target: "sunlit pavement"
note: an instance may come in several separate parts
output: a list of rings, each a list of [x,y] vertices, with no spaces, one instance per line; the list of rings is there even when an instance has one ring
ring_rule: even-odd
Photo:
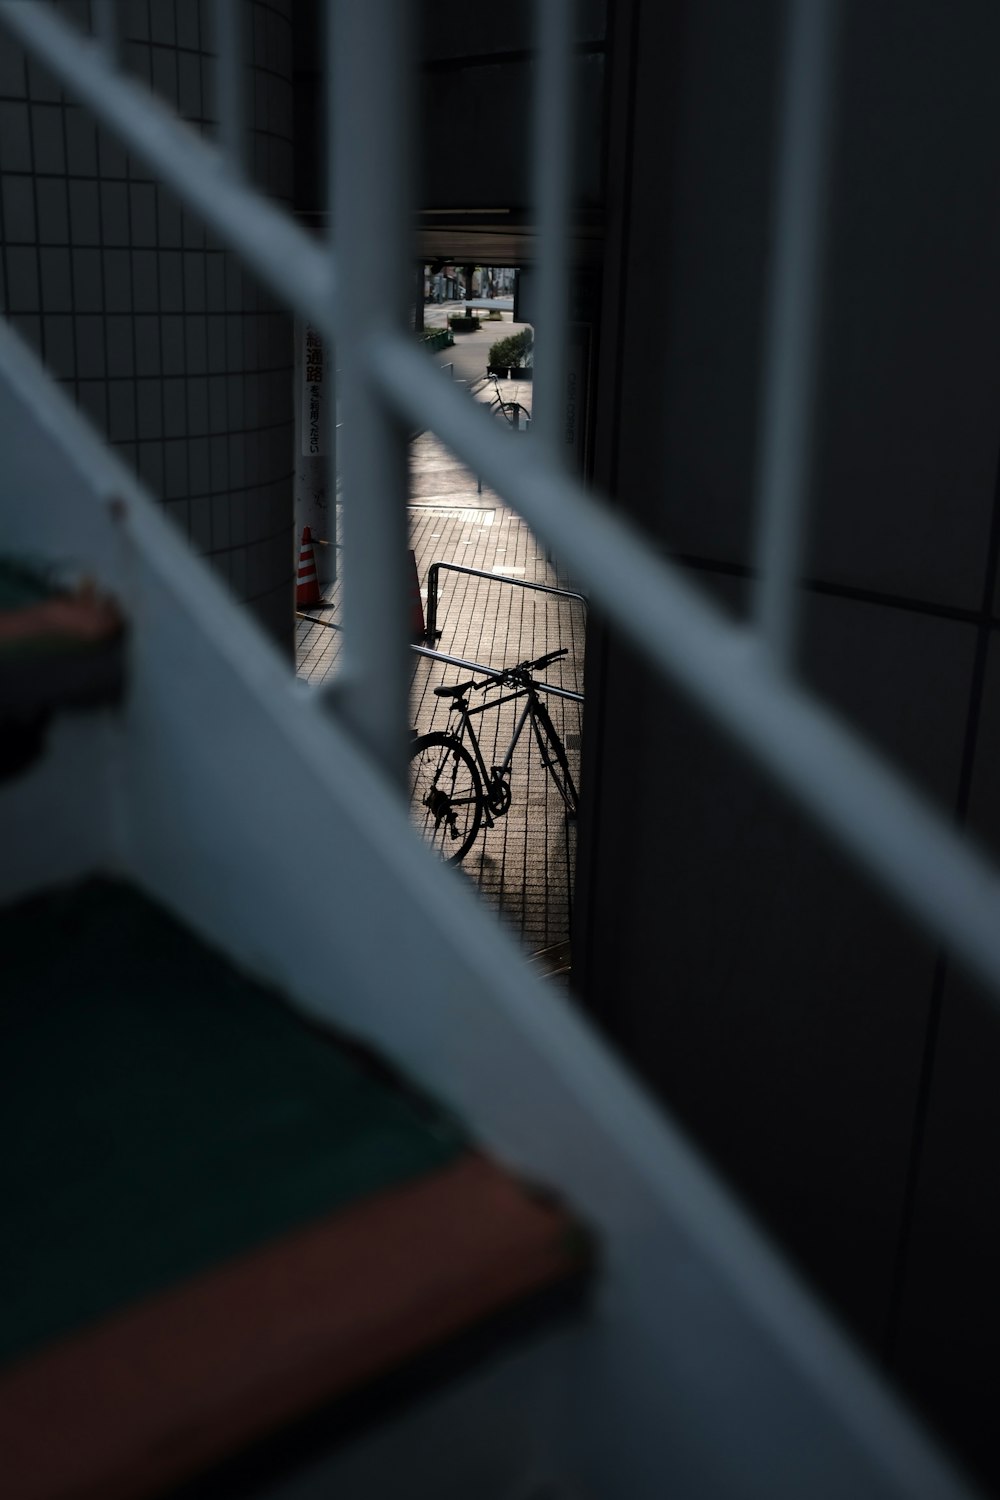
[[[578,602],[516,587],[523,580],[566,586],[524,522],[462,466],[428,433],[411,444],[410,531],[423,593],[432,562],[458,563],[491,574],[488,579],[441,571],[437,650],[489,666],[508,665],[565,646],[568,654],[543,673],[545,681],[582,693],[584,648],[584,607]],[[481,834],[460,868],[476,883],[486,901],[532,953],[553,949],[562,961],[568,949],[576,828],[567,821],[562,801],[541,765],[537,748],[526,729],[520,741],[512,768],[510,812]],[[432,694],[435,685],[462,680],[468,673],[415,655],[411,703],[413,724],[420,733],[449,726],[449,705]],[[341,632],[302,620],[298,621],[298,676],[316,685],[336,675]],[[550,695],[546,704],[567,749],[574,776],[579,779],[581,705]],[[514,706],[478,716],[478,730],[487,764],[502,758],[514,724]],[[516,400],[530,410],[531,382],[500,381],[505,400]],[[325,590],[331,606],[312,613],[339,625],[339,583]],[[485,401],[493,392],[489,387],[478,394]],[[512,434],[511,442],[531,440]],[[442,364],[451,350],[437,357]]]

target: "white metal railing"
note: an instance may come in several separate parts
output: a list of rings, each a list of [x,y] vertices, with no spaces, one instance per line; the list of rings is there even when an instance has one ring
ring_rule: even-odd
[[[17,336],[0,324],[0,512],[5,545],[26,556],[51,555],[52,542],[116,593],[134,624],[130,653],[134,685],[120,711],[59,725],[43,769],[0,799],[0,873],[8,898],[104,868],[126,875],[236,962],[279,986],[302,1012],[372,1045],[454,1110],[486,1150],[566,1197],[599,1235],[601,1264],[588,1317],[575,1321],[558,1380],[545,1382],[558,1410],[527,1397],[540,1448],[583,1473],[594,1500],[659,1500],[668,1492],[705,1500],[743,1494],[907,1500],[972,1500],[969,1492],[740,1212],[666,1115],[628,1079],[575,1008],[541,985],[471,889],[428,855],[374,763],[314,697],[300,693],[282,660]],[[428,1464],[439,1493],[438,1454],[421,1426],[418,1486],[426,1490]],[[409,1469],[395,1463],[386,1493]],[[464,1381],[457,1421],[466,1416]]]
[[[912,786],[794,680],[789,667],[796,643],[794,610],[816,347],[817,269],[821,253],[836,0],[790,0],[763,427],[758,629],[735,626],[642,538],[563,473],[544,422],[516,447],[457,388],[426,380],[426,362],[407,332],[409,81],[407,33],[412,7],[395,0],[333,6],[328,47],[334,244],[322,246],[245,182],[232,152],[206,141],[112,65],[117,46],[104,8],[100,39],[85,40],[44,5],[0,0],[0,21],[211,226],[288,305],[338,340],[344,422],[338,447],[345,501],[345,667],[335,691],[348,720],[397,784],[402,785],[407,712],[404,602],[405,430],[428,427],[521,514],[599,606],[651,662],[706,710],[865,870],[1000,994],[1000,931],[997,872]],[[539,6],[538,108],[542,302],[539,318],[538,411],[554,411],[565,318],[563,267],[568,197],[569,0]],[[241,134],[239,90],[224,57],[219,63],[222,142],[234,147]],[[220,33],[236,48],[231,0],[218,0]],[[356,151],[358,120],[364,120],[364,152]]]
[[[820,273],[824,239],[824,216],[828,194],[830,122],[836,14],[836,0],[795,5],[790,15],[783,108],[778,122],[779,186],[769,290],[767,357],[761,425],[761,460],[758,488],[759,517],[757,611],[758,627],[773,661],[786,670],[791,666],[795,647],[803,519],[811,454],[811,431],[817,372]]]
[[[571,142],[568,0],[540,4],[537,128],[542,259],[537,376],[539,417],[529,438],[513,441],[452,383],[432,379],[408,331],[407,24],[414,8],[402,0],[369,0],[337,6],[329,41],[334,245],[319,243],[250,186],[242,170],[239,0],[218,0],[220,143],[206,140],[118,70],[114,4],[97,3],[98,38],[84,39],[45,4],[0,0],[0,20],[293,309],[339,342],[343,423],[339,435],[349,573],[345,601],[346,665],[338,707],[393,781],[402,785],[406,721],[405,438],[413,425],[430,429],[523,516],[598,605],[662,673],[683,689],[898,900],[985,977],[1000,996],[1000,924],[997,920],[997,874],[905,781],[794,681],[795,597],[817,335],[815,308],[826,184],[825,164],[836,0],[791,0],[790,25],[762,440],[760,554],[762,581],[756,629],[734,626],[675,568],[564,473],[550,428],[558,403],[565,322],[565,252]],[[753,1314],[802,1360],[810,1378],[879,1446],[900,1478],[899,1493],[917,1492],[910,1439],[889,1421],[859,1376],[797,1299],[781,1302],[752,1242],[741,1237],[686,1159],[663,1159],[664,1146],[633,1097],[611,1103],[691,1216],[702,1211],[711,1232],[704,1235]],[[524,1025],[543,1030],[556,1023],[541,1008]],[[579,1087],[590,1108],[601,1090]],[[365,121],[364,151],[356,150],[359,120]]]

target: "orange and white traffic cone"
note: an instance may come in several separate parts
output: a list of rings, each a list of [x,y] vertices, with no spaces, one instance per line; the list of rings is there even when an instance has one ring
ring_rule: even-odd
[[[307,525],[303,530],[299,556],[296,596],[296,608],[319,605],[323,602],[319,587],[315,557],[312,542],[310,529]]]
[[[412,575],[410,602],[411,630],[411,639],[416,642],[423,641],[426,637],[425,625],[419,579],[414,550],[409,550]]]

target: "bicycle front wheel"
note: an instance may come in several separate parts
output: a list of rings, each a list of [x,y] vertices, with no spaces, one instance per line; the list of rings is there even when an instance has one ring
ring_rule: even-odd
[[[432,732],[417,739],[412,746],[410,765],[410,799],[411,817],[425,841],[451,863],[458,863],[470,849],[479,831],[483,814],[483,795],[480,775],[471,755],[456,737],[440,732]]]
[[[532,723],[544,767],[552,778],[565,804],[570,817],[576,818],[579,807],[579,795],[571,773],[565,749],[544,705],[538,703],[532,718]]]

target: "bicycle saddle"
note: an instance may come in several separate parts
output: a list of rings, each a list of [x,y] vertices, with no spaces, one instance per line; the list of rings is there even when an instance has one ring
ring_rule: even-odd
[[[437,687],[433,690],[435,695],[442,698],[449,697],[456,697],[464,695],[467,691],[473,688],[475,684],[473,680],[453,685],[446,685]]]

